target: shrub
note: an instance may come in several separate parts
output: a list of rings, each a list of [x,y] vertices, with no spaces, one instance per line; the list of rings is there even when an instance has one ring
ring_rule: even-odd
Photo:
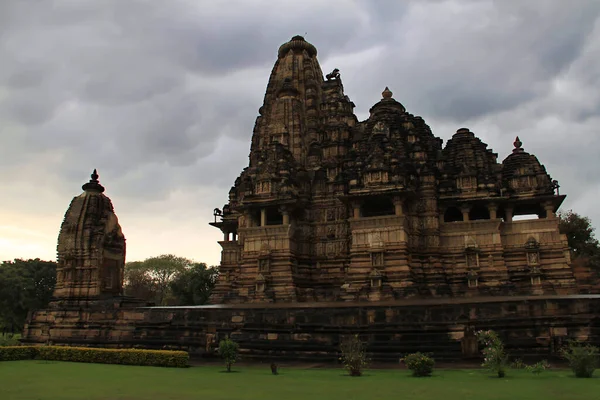
[[[491,330],[486,331],[481,331],[477,332],[478,341],[484,344],[485,347],[483,351],[484,359],[482,366],[497,374],[499,378],[504,378],[507,365],[508,365],[508,358],[505,351],[504,346],[497,333]]]
[[[0,347],[7,346],[19,346],[20,344],[19,340],[18,339],[20,335],[6,334],[0,334]]]
[[[5,361],[31,359],[37,358],[43,360],[76,362],[131,365],[148,366],[177,367],[188,367],[189,354],[184,351],[147,350],[133,349],[118,349],[84,348],[61,346],[18,346],[16,347],[0,347],[0,361]]]
[[[32,359],[36,357],[37,353],[37,347],[31,346],[4,346],[0,348],[0,361],[11,361]]]
[[[365,346],[357,334],[343,340],[340,346],[341,355],[340,359],[351,376],[361,376],[364,370],[368,365],[368,359],[367,359]]]
[[[527,371],[537,375],[543,372],[550,367],[550,366],[546,360],[542,360],[542,361],[536,363],[530,366],[526,366],[525,368]]]
[[[239,344],[229,338],[220,341],[218,350],[219,354],[225,362],[227,370],[227,372],[231,372],[231,368],[233,364],[237,361],[238,357]]]
[[[598,347],[575,341],[569,342],[567,347],[562,349],[561,353],[564,358],[568,360],[570,366],[576,377],[587,378],[591,378],[598,365],[598,361],[600,353]]]
[[[431,376],[435,362],[431,355],[432,354],[426,354],[419,352],[410,354],[405,357],[401,360],[406,364],[407,368],[411,370],[413,376],[420,377]]]
[[[520,359],[516,359],[511,365],[510,367],[513,369],[525,369],[528,367],[526,363],[525,363]]]

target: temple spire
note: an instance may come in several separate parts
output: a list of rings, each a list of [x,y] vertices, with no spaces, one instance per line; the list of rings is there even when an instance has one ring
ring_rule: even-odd
[[[383,99],[387,99],[392,98],[393,93],[391,92],[387,86],[386,86],[382,94]]]
[[[518,136],[517,136],[513,144],[515,148],[513,149],[513,153],[519,153],[524,151],[522,147],[522,143]]]
[[[96,169],[94,169],[92,175],[91,173],[91,177],[90,181],[82,186],[82,189],[87,192],[96,192],[103,193],[105,189],[101,184],[100,186],[99,179],[98,181],[99,176]]]

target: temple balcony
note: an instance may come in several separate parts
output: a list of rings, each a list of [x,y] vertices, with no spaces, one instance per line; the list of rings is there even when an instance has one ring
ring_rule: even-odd
[[[362,249],[371,249],[380,248],[397,245],[401,243],[405,243],[407,239],[405,228],[405,216],[388,215],[390,216],[384,216],[366,217],[350,220],[350,226],[352,238],[352,251],[358,251]]]
[[[258,227],[250,227],[240,229],[240,234],[244,236],[243,247],[243,253],[264,251],[266,249],[277,252],[277,251],[288,252],[296,250],[296,245],[292,238],[293,232],[292,225],[288,224],[283,225],[270,225]]]

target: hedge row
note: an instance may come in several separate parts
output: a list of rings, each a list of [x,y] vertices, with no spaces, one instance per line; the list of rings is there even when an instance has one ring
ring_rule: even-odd
[[[178,367],[188,367],[189,354],[184,351],[151,350],[133,349],[119,349],[85,348],[57,346],[8,346],[6,347],[0,347],[0,361],[7,361],[31,359],[77,362],[132,365],[147,366]]]
[[[37,347],[31,346],[2,346],[0,349],[0,361],[11,361],[32,359],[37,356]]]

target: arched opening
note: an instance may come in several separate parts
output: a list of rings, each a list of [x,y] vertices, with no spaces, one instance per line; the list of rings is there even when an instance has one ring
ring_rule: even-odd
[[[469,220],[481,220],[490,219],[490,214],[488,208],[481,205],[476,205],[471,208],[471,209],[469,213]]]
[[[261,226],[261,210],[259,209],[257,209],[250,212],[250,226],[255,227]]]
[[[266,225],[282,225],[283,223],[283,216],[276,207],[269,207],[266,211]]]
[[[444,222],[456,222],[463,221],[463,215],[461,211],[456,207],[450,207],[448,208],[447,208],[444,214]]]
[[[365,199],[361,207],[361,217],[369,217],[391,215],[395,215],[395,209],[394,205],[392,201],[389,197],[382,196],[378,196]]]

